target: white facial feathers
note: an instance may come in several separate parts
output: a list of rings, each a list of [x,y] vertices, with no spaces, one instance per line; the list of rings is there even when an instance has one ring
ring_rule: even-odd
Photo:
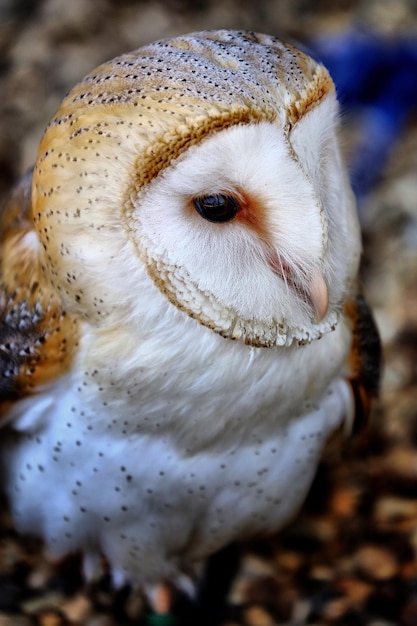
[[[248,342],[263,343],[262,335],[269,336],[268,329],[281,326],[281,340],[302,339],[305,331],[311,339],[314,334],[324,332],[327,323],[335,324],[337,303],[342,299],[341,285],[331,278],[339,272],[328,252],[328,213],[335,208],[323,205],[321,198],[321,179],[314,180],[314,172],[326,158],[329,141],[334,143],[334,113],[336,106],[334,101],[325,106],[323,113],[332,132],[316,133],[314,149],[300,149],[300,137],[294,147],[282,126],[269,122],[231,127],[215,134],[190,149],[159,175],[139,196],[133,217],[141,251],[150,262],[166,264],[172,287],[165,285],[170,297],[194,316],[228,335],[227,327],[222,328],[217,317],[230,317],[230,326],[238,319],[258,327],[259,337],[250,338],[250,331],[239,330]],[[217,194],[229,195],[238,200],[240,209],[234,218],[225,223],[213,223],[202,218],[193,205],[193,198]],[[217,313],[205,311],[209,300]],[[208,321],[200,319],[202,314],[217,318]],[[306,122],[304,140],[307,144],[309,128]]]

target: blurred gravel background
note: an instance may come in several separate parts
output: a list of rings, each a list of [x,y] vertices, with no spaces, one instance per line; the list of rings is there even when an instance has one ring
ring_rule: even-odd
[[[348,93],[341,92],[344,108],[342,134],[346,158],[353,169],[364,171],[372,161],[372,150],[383,135],[379,121],[381,84],[389,111],[401,107],[401,122],[384,142],[384,153],[370,182],[358,189],[365,248],[363,274],[365,292],[374,310],[384,344],[385,367],[381,397],[368,432],[355,440],[346,441],[340,450],[331,450],[323,462],[306,505],[293,525],[278,537],[242,547],[243,564],[230,595],[230,607],[223,626],[324,625],[355,626],[417,626],[417,118],[412,86],[417,84],[417,2],[413,0],[315,0],[226,0],[220,3],[209,0],[116,0],[0,0],[0,202],[16,179],[33,163],[42,132],[67,90],[98,63],[152,40],[196,30],[216,28],[249,28],[305,42],[331,59],[340,51],[340,38],[353,30],[367,41],[377,37],[379,49],[364,53],[363,62],[374,53],[378,69],[365,76],[360,91],[366,96],[353,104]],[[0,626],[110,626],[139,623],[143,610],[142,598],[126,589],[114,594],[106,579],[87,589],[82,584],[77,559],[54,566],[37,539],[16,537],[4,504],[0,514]],[[403,83],[383,81],[388,71],[397,78],[407,66],[411,88],[403,90]],[[411,59],[391,54],[394,47],[405,40],[411,44]],[[347,66],[360,83],[361,57]],[[387,49],[391,56],[389,71],[378,62]],[[342,53],[355,44],[347,38]]]

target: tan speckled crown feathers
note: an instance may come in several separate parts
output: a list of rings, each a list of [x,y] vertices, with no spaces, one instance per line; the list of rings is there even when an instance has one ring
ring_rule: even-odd
[[[72,90],[58,111],[46,134],[46,141],[50,140],[56,126],[70,127],[68,142],[93,131],[97,135],[108,135],[105,126],[105,113],[131,119],[138,134],[141,128],[146,147],[153,153],[160,151],[154,148],[153,141],[170,144],[174,138],[176,146],[181,152],[181,144],[189,146],[192,127],[201,136],[233,124],[278,118],[283,126],[291,126],[332,88],[332,82],[325,68],[298,50],[270,36],[246,32],[222,31],[209,31],[154,43],[105,63],[90,74]],[[88,111],[96,110],[94,118],[98,119],[98,106],[103,110],[98,123],[93,128],[82,125]],[[147,171],[146,182],[156,173]],[[159,171],[157,163],[151,170]]]

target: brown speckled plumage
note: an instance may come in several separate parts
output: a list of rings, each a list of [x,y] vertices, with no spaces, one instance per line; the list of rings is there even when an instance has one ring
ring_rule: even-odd
[[[9,408],[12,401],[24,398],[67,371],[71,365],[74,354],[77,348],[78,324],[64,309],[59,299],[45,279],[40,262],[32,218],[31,203],[31,189],[32,173],[28,172],[13,192],[7,204],[3,207],[0,218],[1,247],[0,270],[0,417]]]

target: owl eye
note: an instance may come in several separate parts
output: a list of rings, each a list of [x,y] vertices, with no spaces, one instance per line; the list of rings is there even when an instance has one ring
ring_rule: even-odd
[[[232,196],[220,194],[214,194],[195,198],[193,201],[194,206],[200,216],[209,221],[219,223],[223,223],[232,220],[240,209],[241,208],[237,200]]]

